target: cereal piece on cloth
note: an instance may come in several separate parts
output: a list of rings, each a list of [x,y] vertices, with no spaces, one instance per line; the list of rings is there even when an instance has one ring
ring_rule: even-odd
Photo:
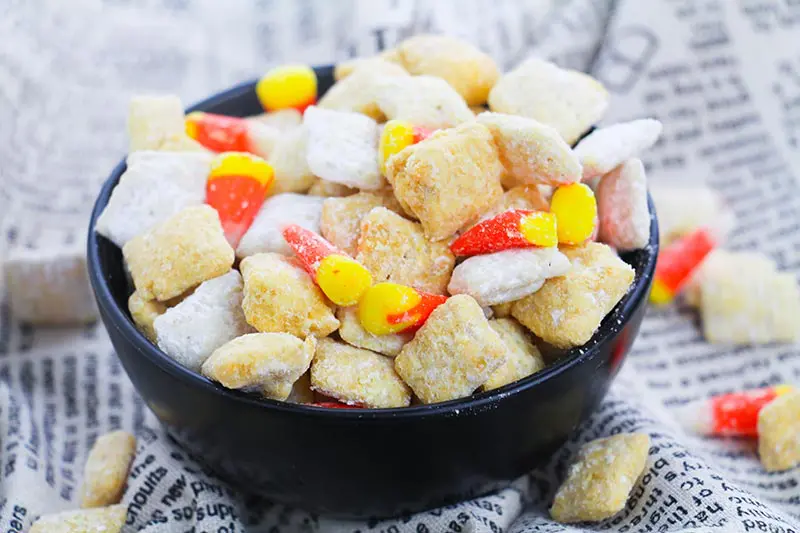
[[[453,127],[465,122],[474,121],[474,116],[464,100],[447,82],[440,78],[431,76],[411,76],[407,77],[396,77],[384,79],[376,91],[376,100],[382,112],[390,119],[402,120],[418,126],[434,129]]]
[[[307,65],[295,64],[279,65],[271,69],[258,80],[255,89],[256,94],[265,111],[272,112],[285,109],[295,109],[301,112],[316,102],[318,81],[314,70]]]
[[[231,270],[226,274],[204,282],[190,295],[181,302],[154,319],[153,326],[159,348],[181,365],[198,372],[203,363],[218,347],[239,336],[253,331],[246,322],[242,311],[243,293],[242,277],[237,271]]]
[[[594,440],[582,446],[575,460],[568,470],[567,477],[557,491],[550,512],[552,518],[559,523],[591,522],[600,521],[613,516],[624,508],[632,489],[646,466],[650,443],[649,435],[640,433],[629,433]]]
[[[284,332],[303,338],[312,335],[319,337],[325,337],[337,329],[339,324],[324,295],[304,269],[294,259],[275,253],[260,253],[246,258],[241,262],[240,267],[244,281],[244,298],[242,306],[248,322],[260,332]]]
[[[482,306],[490,306],[515,301],[539,290],[548,278],[564,275],[570,268],[570,260],[555,247],[545,248],[511,249],[484,255],[477,255],[467,259],[455,267],[447,289],[452,294],[466,294],[472,297]]]
[[[771,276],[778,270],[776,264],[767,256],[762,253],[753,251],[737,251],[733,252],[719,248],[715,248],[708,253],[684,286],[682,293],[685,303],[694,307],[699,307],[701,300],[701,289],[703,281],[707,276],[712,278],[722,275],[726,272],[733,270],[737,272],[735,276],[742,277],[746,275],[755,276]]]
[[[722,198],[713,190],[705,186],[670,186],[651,184],[649,188],[656,210],[658,217],[660,241],[662,246],[666,246],[681,237],[701,227],[709,228],[722,242],[735,224],[734,214],[724,204]]]
[[[475,255],[484,254],[516,248],[543,247],[552,247],[558,245],[558,236],[555,215],[547,212],[519,210],[513,209],[501,213],[489,219],[481,221],[463,233],[450,244],[451,251],[457,255]]]
[[[456,259],[445,242],[431,242],[425,236],[421,225],[406,219],[384,207],[375,207],[361,221],[361,233],[357,243],[357,252],[356,259],[368,268],[376,282],[388,281],[408,285],[427,292],[444,295]]]
[[[320,233],[333,244],[355,258],[357,251],[357,245],[361,230],[361,219],[375,207],[385,207],[397,213],[401,213],[402,209],[389,188],[373,192],[363,192],[342,198],[328,198],[323,202],[320,223]]]
[[[311,367],[311,386],[313,390],[349,405],[357,405],[370,408],[383,408],[404,407],[410,404],[411,395],[409,387],[402,381],[395,371],[392,359],[364,349],[357,348],[329,339],[321,339],[318,344],[316,354]]]
[[[612,249],[603,244],[589,242],[581,246],[561,250],[570,259],[571,268],[565,275],[548,279],[538,291],[515,302],[512,307],[512,316],[539,337],[558,348],[569,348],[585,344],[593,335],[604,318],[625,295],[633,282],[635,275],[634,270],[617,256]]]
[[[316,348],[316,338],[310,335],[304,341],[288,333],[249,333],[236,338],[217,348],[202,365],[202,374],[229,389],[257,390],[268,398],[283,401],[287,399],[291,393],[295,382],[308,370]]]
[[[87,273],[85,240],[80,239],[71,245],[53,246],[37,249],[11,248],[4,261],[3,268],[11,312],[16,320],[34,325],[79,325],[96,321],[98,313]]]
[[[596,129],[580,141],[576,146],[574,152],[583,166],[583,180],[589,180],[608,173],[624,162],[638,156],[655,144],[662,131],[662,123],[658,120],[647,118],[612,125]]]
[[[335,65],[334,72],[334,79],[338,82],[346,78],[356,70],[365,66],[373,66],[376,64],[382,64],[388,62],[402,66],[398,50],[394,48],[390,49],[386,49],[376,56],[364,57],[358,57],[343,61]]]
[[[291,193],[282,193],[267,198],[250,227],[241,240],[236,250],[237,257],[244,258],[258,253],[273,252],[291,256],[292,251],[284,239],[280,229],[289,224],[296,224],[311,231],[318,232],[319,228],[323,202],[324,198]]]
[[[141,297],[140,293],[136,291],[130,295],[128,302],[128,308],[132,318],[138,329],[152,342],[156,342],[156,335],[153,323],[157,317],[163,314],[168,310],[167,306],[163,303],[153,299],[149,300]]]
[[[373,119],[359,113],[322,109],[318,107],[311,107],[304,114],[304,124],[308,132],[308,143],[306,155],[309,168],[317,176],[323,179],[363,190],[376,190],[385,186],[385,181],[379,172],[377,147],[379,134],[377,124]]]
[[[644,166],[640,159],[629,159],[602,178],[596,192],[596,197],[599,221],[599,240],[622,252],[644,248],[649,243],[651,223],[647,197],[647,183]]]
[[[185,208],[144,233],[129,241],[123,248],[123,254],[137,290],[143,298],[164,301],[179,295],[202,282],[222,275],[229,271],[235,259],[233,250],[225,237],[217,212],[211,206],[203,205]]]
[[[559,244],[579,245],[592,238],[596,234],[598,221],[596,197],[590,187],[582,183],[574,183],[572,184],[558,187],[554,192],[551,199],[550,210],[557,220],[558,240]]]
[[[477,122],[485,125],[491,132],[499,150],[500,158],[506,171],[504,183],[516,185],[529,184],[565,185],[579,181],[582,175],[582,168],[577,156],[554,128],[530,118],[491,112],[485,112],[477,116]]]
[[[794,391],[778,397],[761,409],[757,423],[759,457],[764,468],[769,472],[785,471],[800,464],[800,391]]]
[[[317,178],[306,194],[310,196],[316,196],[329,198],[332,197],[345,197],[350,196],[359,192],[359,189],[348,187],[344,185]]]
[[[387,178],[392,184],[395,195],[405,211],[418,218],[428,239],[434,241],[445,240],[468,223],[477,220],[482,213],[499,202],[503,192],[500,180],[503,171],[497,150],[486,127],[474,122],[437,132],[427,139],[407,148],[388,160]]]
[[[489,324],[500,337],[507,349],[506,356],[506,362],[499,367],[482,386],[484,391],[495,389],[516,381],[540,371],[546,366],[543,358],[539,350],[533,343],[527,330],[512,318],[490,319]]]
[[[142,95],[133,97],[130,101],[127,126],[129,138],[129,153],[142,150],[201,151],[206,151],[201,145],[186,135],[183,106],[179,98],[173,95]]]
[[[339,334],[342,340],[353,346],[373,351],[388,356],[393,357],[397,355],[405,344],[414,336],[409,333],[391,333],[383,335],[376,335],[369,332],[362,326],[358,317],[358,311],[356,307],[342,307],[337,310],[336,317],[340,321]]]
[[[571,145],[603,116],[609,104],[609,94],[600,82],[588,75],[578,71],[560,68],[553,63],[537,58],[529,58],[514,69],[501,77],[491,91],[488,98],[489,106],[492,111],[531,118],[555,128],[566,142]]]
[[[404,68],[413,75],[429,75],[442,78],[454,88],[464,99],[468,105],[480,105],[485,103],[490,91],[500,76],[499,68],[491,57],[466,41],[445,35],[416,35],[401,42],[397,48],[400,60]]]
[[[376,100],[376,93],[382,82],[386,77],[409,75],[400,65],[378,59],[360,64],[346,79],[336,83],[323,95],[318,104],[319,108],[341,111],[349,111],[364,114],[378,121],[385,121],[385,116],[378,106]]]
[[[498,334],[492,329],[481,308],[472,297],[457,294],[435,309],[426,322],[395,359],[395,369],[423,403],[435,403],[468,396],[487,381],[490,377],[507,359],[507,348]]]
[[[271,112],[267,112],[245,119],[251,122],[255,122],[269,126],[283,133],[287,133],[292,130],[298,127],[302,124],[302,113],[296,109],[290,108],[280,110]]]
[[[479,222],[490,219],[503,212],[514,209],[533,211],[549,211],[549,201],[542,194],[537,186],[533,185],[520,185],[509,189],[503,195],[500,201],[482,215]]]
[[[135,437],[126,431],[115,431],[100,436],[95,442],[89,454],[84,468],[83,481],[81,491],[81,507],[85,509],[107,506],[120,503],[126,485],[130,467],[135,455],[136,441]]]
[[[307,191],[317,179],[309,168],[306,157],[308,137],[305,127],[298,127],[282,134],[276,142],[268,160],[274,171],[275,180],[270,193],[275,194],[290,192],[295,192],[299,193]]]
[[[380,282],[369,288],[364,294],[359,303],[358,309],[359,319],[363,328],[374,335],[383,335],[403,332],[412,333],[422,326],[435,308],[447,301],[447,296],[424,292],[405,285],[388,282]]]
[[[129,241],[187,207],[204,204],[206,181],[209,174],[212,158],[211,154],[144,151],[129,154],[127,158],[127,168],[114,188],[108,202],[96,223],[95,230],[121,248]]]
[[[293,385],[290,393],[285,401],[298,404],[312,404],[315,400],[315,394],[311,387],[310,374],[310,370],[301,375]]]
[[[41,516],[31,527],[28,533],[120,533],[125,523],[127,514],[127,505],[120,504],[106,507],[65,511],[58,513]]]

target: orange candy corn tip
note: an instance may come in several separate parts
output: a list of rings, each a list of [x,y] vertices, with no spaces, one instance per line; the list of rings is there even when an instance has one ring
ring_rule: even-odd
[[[486,254],[514,248],[523,248],[535,246],[544,247],[556,246],[558,242],[556,217],[549,212],[512,209],[499,214],[475,225],[455,240],[450,247],[451,251],[456,255],[475,255]]]
[[[322,237],[311,231],[293,224],[285,227],[282,231],[285,240],[293,250],[306,271],[310,274],[325,295],[336,305],[347,306],[357,304],[364,293],[372,285],[372,277],[369,271],[362,265],[334,246]]]
[[[185,119],[185,126],[187,135],[209,149],[216,152],[251,152],[251,142],[247,122],[241,118],[196,111],[187,115]]]
[[[383,335],[412,330],[422,326],[434,309],[446,301],[447,297],[423,292],[407,286],[389,282],[382,282],[371,287],[364,294],[359,304],[358,315],[363,328],[374,335]]]
[[[305,65],[284,65],[269,70],[256,84],[256,94],[264,109],[268,111],[274,111],[282,109],[293,108],[303,111],[307,107],[315,103],[317,98],[317,78],[314,70]]]
[[[554,214],[557,220],[558,242],[563,244],[576,245],[583,243],[592,236],[597,225],[597,205],[594,193],[585,183],[574,183],[569,185],[558,187],[551,198],[550,212]]]

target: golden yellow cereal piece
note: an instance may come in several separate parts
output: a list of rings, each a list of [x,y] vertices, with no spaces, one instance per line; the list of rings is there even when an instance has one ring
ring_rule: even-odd
[[[506,362],[497,369],[483,385],[483,390],[491,390],[519,380],[543,369],[546,365],[541,353],[531,340],[529,335],[525,328],[512,318],[502,318],[489,321],[489,325],[500,337],[507,349],[506,356]]]
[[[306,160],[307,136],[304,127],[298,127],[281,134],[270,154],[268,161],[274,171],[274,181],[269,192],[273,195],[288,192],[305,192],[313,185],[317,178],[311,171]]]
[[[578,71],[560,68],[554,64],[537,58],[530,58],[500,78],[491,91],[488,98],[489,105],[492,111],[528,117],[555,128],[566,142],[571,145],[586,131],[602,117],[608,107],[609,95],[601,83],[590,76]]]
[[[183,106],[179,98],[174,95],[140,95],[131,98],[129,105],[128,120],[129,152],[140,150],[161,150],[167,145],[173,147],[178,144],[192,144],[186,135],[185,130]]]
[[[437,307],[416,334],[413,340],[406,344],[395,359],[395,369],[423,403],[433,403],[466,397],[486,382],[495,371],[506,362],[508,349],[498,334],[492,329],[481,308],[471,296],[455,295]]]
[[[575,461],[569,468],[566,479],[559,488],[550,511],[551,516],[556,522],[565,523],[599,521],[613,516],[624,508],[630,492],[646,466],[650,443],[649,435],[640,433],[629,433],[594,440],[581,447]]]
[[[358,240],[356,259],[364,265],[372,274],[375,283],[386,281],[411,286],[429,293],[444,294],[456,260],[445,241],[432,242],[427,239],[420,224],[410,221],[383,207],[378,207],[371,210],[361,221],[361,234]]]
[[[310,370],[301,375],[293,385],[290,393],[286,400],[287,402],[299,404],[310,404],[315,402],[315,396],[313,390],[311,389]]]
[[[362,192],[342,198],[331,198],[323,202],[320,224],[320,233],[332,244],[354,257],[357,252],[356,248],[361,229],[361,219],[375,207],[385,207],[399,213],[403,211],[390,189],[385,189],[380,191],[370,192]]]
[[[137,291],[143,299],[168,300],[205,281],[226,273],[232,268],[235,253],[226,239],[216,210],[208,205],[187,207],[144,233],[127,242],[122,249]]]
[[[375,91],[377,105],[387,118],[405,121],[414,125],[432,129],[453,127],[464,122],[474,121],[474,115],[460,95],[443,79],[431,76],[384,77]]]
[[[317,105],[321,108],[343,111],[351,111],[365,114],[378,121],[385,121],[385,116],[376,103],[376,93],[381,83],[386,77],[397,76],[408,76],[407,72],[399,65],[376,58],[358,65],[350,75],[333,85],[320,100]]]
[[[153,322],[157,317],[166,312],[167,306],[163,303],[153,300],[147,300],[141,297],[140,292],[136,291],[129,297],[128,306],[132,318],[138,329],[151,341],[155,342],[156,336],[153,326]]]
[[[508,302],[506,303],[498,304],[491,307],[494,317],[499,319],[504,318],[511,316],[511,309],[514,302]]]
[[[334,79],[338,82],[347,77],[359,68],[373,66],[377,64],[381,65],[387,62],[400,65],[400,58],[397,49],[387,49],[377,56],[367,57],[359,57],[344,61],[340,63],[336,64],[334,71]]]
[[[549,211],[549,203],[542,194],[536,185],[519,185],[511,188],[504,193],[499,202],[480,215],[482,216],[475,223],[491,218],[505,211],[512,209],[520,209],[536,211]],[[463,228],[462,232],[471,228],[474,224],[469,224],[467,227]]]
[[[119,503],[121,499],[125,488],[130,467],[135,455],[136,440],[134,436],[124,431],[115,431],[101,436],[95,442],[88,456],[84,469],[84,474],[81,492],[81,507],[85,509],[105,506]]]
[[[779,396],[768,404],[759,412],[757,429],[758,435],[759,456],[763,467],[770,472],[783,471],[792,468],[800,463],[800,391],[793,391]]]
[[[317,178],[307,193],[309,196],[332,197],[346,197],[358,193],[358,189],[349,187],[341,184]]]
[[[292,259],[277,253],[260,253],[245,258],[240,265],[244,283],[244,297],[242,305],[247,322],[261,332],[289,333],[301,338],[311,335],[323,338],[337,329],[339,325],[323,293],[314,283],[310,276]]]
[[[283,401],[289,397],[294,383],[308,370],[316,347],[316,338],[309,335],[305,341],[286,333],[253,333],[237,337],[215,350],[202,366],[202,374],[230,389],[246,389],[256,387],[261,390],[266,397]]]
[[[357,348],[329,339],[321,339],[311,368],[311,386],[313,390],[351,405],[356,404],[364,407],[379,408],[405,407],[409,405],[411,397],[409,388],[396,373],[391,359],[367,350]]]
[[[356,307],[338,308],[336,316],[340,322],[339,335],[345,342],[356,347],[367,349],[388,356],[393,357],[397,355],[405,344],[413,338],[413,334],[407,333],[401,333],[381,335],[375,335],[364,329],[361,325]]]
[[[127,505],[120,504],[111,506],[91,509],[72,510],[40,517],[32,526],[28,533],[119,533],[125,523],[127,512]]]
[[[492,58],[468,42],[450,36],[440,35],[418,35],[401,42],[397,48],[402,65],[410,73],[416,75],[430,75],[442,78],[450,84],[464,99],[470,105],[480,105],[486,102],[489,92],[500,76],[499,69]]]
[[[449,237],[466,224],[476,220],[485,211],[499,202],[503,192],[500,180],[503,168],[489,130],[476,121],[453,128],[437,132],[427,139],[402,151],[390,159],[387,166],[387,178],[393,186],[395,195],[405,210],[420,220],[425,234],[431,241],[439,241]]]
[[[580,181],[582,174],[582,168],[577,156],[554,128],[533,119],[499,113],[486,112],[479,115],[477,121],[485,125],[491,132],[498,147],[501,160],[508,176],[505,181],[522,184],[529,183],[533,184],[562,185]]]
[[[294,129],[302,124],[302,113],[296,109],[290,108],[280,110],[271,112],[267,112],[248,118],[249,121],[257,122],[276,129],[281,132],[287,132]]]
[[[512,316],[543,340],[559,348],[568,348],[586,343],[598,328],[602,320],[624,296],[633,282],[635,274],[634,270],[617,256],[610,247],[598,243],[590,242],[578,247],[567,247],[561,250],[570,259],[571,268],[565,275],[548,279],[538,291],[515,302],[512,307]]]

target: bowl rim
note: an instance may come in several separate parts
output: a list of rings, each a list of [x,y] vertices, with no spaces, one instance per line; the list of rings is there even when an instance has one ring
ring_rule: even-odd
[[[277,410],[286,414],[315,417],[334,417],[341,420],[373,420],[378,421],[402,418],[423,418],[446,415],[457,416],[463,411],[473,411],[491,407],[503,399],[514,396],[556,377],[597,355],[599,346],[605,343],[622,330],[648,291],[654,273],[659,244],[658,225],[654,204],[648,191],[648,205],[650,216],[650,238],[645,248],[646,258],[641,274],[637,272],[632,286],[621,300],[603,320],[600,327],[586,344],[569,349],[554,363],[527,377],[490,391],[475,393],[468,397],[432,404],[425,404],[394,408],[335,409],[255,397],[243,392],[222,387],[204,376],[181,365],[166,354],[140,332],[126,311],[116,303],[101,266],[99,250],[101,241],[114,245],[95,231],[96,222],[126,167],[125,157],[114,168],[104,183],[95,201],[89,223],[87,245],[87,262],[90,280],[97,303],[111,320],[105,326],[113,326],[151,363],[182,382],[247,406]],[[250,80],[218,93],[189,107],[186,112],[196,111],[240,97],[254,90],[256,80]],[[332,71],[332,66],[316,68],[318,74]]]

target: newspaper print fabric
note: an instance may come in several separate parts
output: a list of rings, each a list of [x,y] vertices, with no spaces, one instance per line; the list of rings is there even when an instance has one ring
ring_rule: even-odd
[[[443,32],[466,38],[490,53],[507,70],[532,53],[590,72],[604,82],[614,96],[605,124],[648,115],[664,121],[664,137],[644,159],[653,182],[705,182],[721,193],[739,218],[729,246],[734,249],[756,248],[770,254],[783,269],[798,273],[800,202],[794,178],[800,174],[800,4],[782,0],[542,0],[350,1],[208,0],[6,0],[0,3],[0,210],[3,248],[61,246],[81,241],[95,193],[125,149],[124,118],[128,97],[137,92],[175,92],[188,104],[286,60],[322,64],[357,55],[369,55],[415,32]],[[703,343],[693,310],[679,306],[649,311],[633,351],[603,406],[546,465],[497,493],[444,508],[388,521],[339,522],[238,493],[207,473],[169,438],[132,388],[101,327],[38,329],[15,322],[5,296],[0,307],[0,531],[26,531],[39,515],[77,507],[83,461],[97,436],[118,427],[135,432],[140,442],[124,501],[128,506],[127,531],[163,532],[366,533],[649,531],[800,531],[800,470],[768,474],[760,468],[752,441],[698,439],[683,433],[673,422],[669,409],[714,393],[799,380],[800,354],[796,346],[722,348]],[[550,521],[547,509],[575,451],[589,439],[632,431],[648,432],[652,443],[648,465],[625,510],[611,520],[591,525],[564,526]]]

